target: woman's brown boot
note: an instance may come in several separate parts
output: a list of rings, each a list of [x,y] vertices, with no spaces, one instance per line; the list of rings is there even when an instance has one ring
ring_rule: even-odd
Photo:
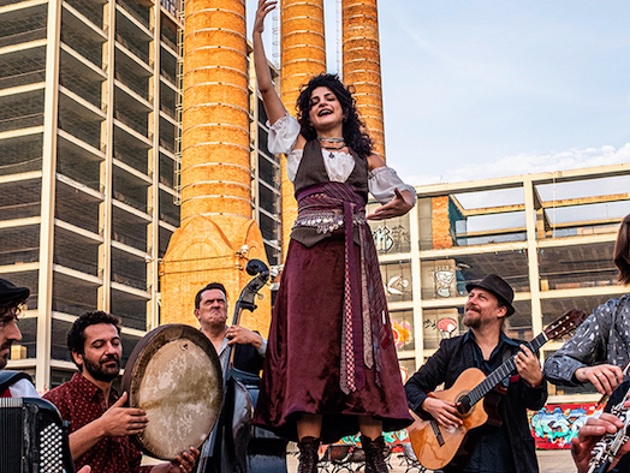
[[[298,473],[317,473],[317,465],[319,458],[318,451],[320,444],[320,439],[310,436],[308,436],[301,439],[298,443],[299,453],[300,451],[299,458]]]
[[[365,473],[388,473],[389,471],[388,467],[385,461],[386,445],[382,435],[374,440],[362,435],[361,438],[361,442],[365,455],[366,462],[365,469]]]

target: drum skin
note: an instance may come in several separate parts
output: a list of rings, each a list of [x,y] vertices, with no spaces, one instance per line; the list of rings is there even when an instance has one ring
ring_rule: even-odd
[[[122,380],[122,390],[129,393],[129,406],[144,409],[149,420],[148,426],[143,433],[132,438],[145,453],[164,460],[172,460],[183,451],[187,451],[191,446],[199,448],[212,430],[219,416],[223,396],[221,367],[216,351],[205,335],[193,327],[182,324],[169,324],[154,329],[139,341],[129,358]]]

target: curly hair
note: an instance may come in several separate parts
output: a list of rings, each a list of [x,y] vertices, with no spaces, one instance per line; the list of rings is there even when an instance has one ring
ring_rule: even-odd
[[[67,335],[67,346],[71,354],[73,353],[84,354],[85,339],[85,329],[89,326],[99,324],[110,324],[115,326],[119,334],[121,330],[121,322],[120,318],[111,314],[101,311],[90,311],[83,314],[74,321]]]
[[[340,103],[344,114],[343,131],[344,142],[364,160],[372,153],[373,147],[372,140],[366,132],[364,124],[359,118],[356,107],[356,101],[353,96],[353,92],[350,87],[346,87],[340,80],[337,74],[329,74],[323,73],[312,78],[301,89],[297,102],[297,118],[301,128],[301,133],[308,142],[317,138],[317,134],[309,118],[311,93],[318,87],[325,87],[330,89]]]
[[[195,297],[195,309],[199,309],[202,297],[203,292],[214,289],[220,290],[225,296],[227,302],[227,292],[223,284],[216,282],[211,282],[201,289],[197,293]]]
[[[613,254],[613,260],[619,271],[618,280],[624,284],[630,284],[630,213],[624,217],[621,223]]]

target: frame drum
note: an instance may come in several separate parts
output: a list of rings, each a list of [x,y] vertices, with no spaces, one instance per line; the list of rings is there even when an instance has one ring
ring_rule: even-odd
[[[214,348],[205,335],[193,327],[182,324],[168,324],[154,329],[139,341],[128,360],[122,380],[122,390],[128,392],[128,406],[143,409],[150,421],[143,433],[133,437],[142,451],[152,456],[165,460],[171,460],[191,446],[199,448],[212,430],[219,416],[222,402],[222,374],[219,359]]]

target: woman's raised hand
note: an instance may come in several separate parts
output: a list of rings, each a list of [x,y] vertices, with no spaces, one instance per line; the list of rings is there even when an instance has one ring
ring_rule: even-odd
[[[264,30],[264,21],[268,13],[275,8],[277,4],[277,0],[259,0],[254,23],[253,32],[262,34]]]
[[[264,49],[262,34],[264,30],[264,21],[268,13],[275,8],[277,4],[277,0],[259,0],[253,28],[253,49],[254,63],[257,83],[269,121],[272,125],[278,120],[286,115],[286,110],[273,84],[270,70]]]

